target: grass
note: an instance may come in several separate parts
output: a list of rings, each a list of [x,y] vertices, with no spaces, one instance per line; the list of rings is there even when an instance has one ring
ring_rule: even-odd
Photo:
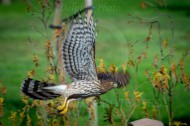
[[[38,74],[43,77],[44,73],[43,67],[47,66],[44,51],[45,39],[31,27],[33,23],[43,32],[44,30],[39,20],[33,16],[26,12],[26,8],[25,4],[18,2],[14,2],[10,5],[5,6],[0,4],[0,32],[1,30],[0,39],[0,79],[7,89],[6,95],[4,96],[5,100],[4,110],[5,114],[2,119],[3,125],[11,125],[11,123],[8,119],[11,111],[14,111],[23,107],[21,103],[21,97],[19,88],[22,81],[27,75],[27,71],[31,69],[33,65],[32,62],[32,58],[34,53],[39,56],[41,66]],[[110,1],[98,0],[93,2],[96,8],[94,12],[94,18],[99,20],[97,25],[98,33],[96,44],[96,59],[103,58],[105,61],[106,65],[114,64],[121,67],[123,63],[128,61],[129,50],[126,44],[137,41],[138,43],[135,45],[134,52],[137,57],[145,48],[145,43],[142,43],[148,34],[149,27],[150,26],[138,23],[129,23],[127,22],[133,19],[127,15],[129,13],[140,16],[150,17],[154,16],[154,12],[149,9],[142,10],[139,5],[139,1],[128,1],[126,6],[125,0],[117,1],[108,0]],[[190,47],[190,38],[189,31],[190,33],[189,16],[186,9],[182,10],[168,10],[169,15],[171,15],[174,22],[175,36],[175,62],[179,61],[184,51]],[[190,95],[189,91],[185,90],[183,85],[178,85],[174,92],[173,109],[175,119],[184,122],[189,121],[190,117],[189,101]],[[139,65],[138,80],[139,85],[145,81],[144,75],[144,70],[152,67],[152,61],[155,55],[160,55],[158,41],[157,29],[154,26],[152,38],[148,52],[147,50],[147,59]],[[162,36],[169,41],[169,46],[171,43],[171,33],[167,22],[169,21],[165,16],[160,19],[162,27]],[[67,7],[63,8],[63,15],[66,17],[77,11],[75,8],[82,4],[75,2],[73,3],[66,1]],[[154,98],[151,84],[145,84],[137,90],[144,92],[143,98],[148,100]],[[101,125],[109,123],[103,121],[103,117],[106,104],[102,104],[98,107],[99,121]],[[105,99],[112,103],[116,103],[114,90],[102,96]],[[167,122],[167,114],[161,112],[165,110],[163,102],[160,102],[160,120]],[[143,117],[141,110],[136,110],[132,116],[131,120],[138,119]],[[134,84],[135,82],[135,78],[131,78],[131,82],[127,87],[131,94],[136,87]],[[168,7],[172,6],[190,6],[189,2],[185,0],[184,5],[179,5],[170,0],[168,3]],[[127,111],[131,108],[126,105],[123,94],[125,90],[119,89],[120,94],[123,106],[125,105]],[[190,59],[188,55],[185,61],[185,71],[190,75],[189,65]],[[28,42],[28,36],[33,40],[32,44]],[[115,122],[120,122],[119,118],[115,116]],[[133,70],[129,68],[129,73],[133,74]],[[88,118],[84,117],[82,122],[85,122]],[[83,107],[83,101],[78,103]],[[151,110],[151,104],[148,109]],[[53,32],[49,29],[50,34]],[[108,9],[109,6],[112,9]],[[80,108],[84,110],[84,107]]]

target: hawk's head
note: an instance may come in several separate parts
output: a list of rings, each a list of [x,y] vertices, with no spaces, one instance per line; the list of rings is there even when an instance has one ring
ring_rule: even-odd
[[[119,88],[125,86],[129,83],[129,75],[128,73],[116,72],[118,73],[103,72],[102,73],[98,73],[98,79],[100,80],[101,84],[101,90],[102,88],[101,92],[104,93],[105,93],[110,90],[114,88]]]

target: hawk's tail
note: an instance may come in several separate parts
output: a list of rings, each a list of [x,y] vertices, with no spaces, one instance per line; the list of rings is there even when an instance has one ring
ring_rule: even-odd
[[[66,85],[56,85],[51,83],[43,82],[36,80],[34,80],[30,78],[29,78],[25,80],[24,80],[21,86],[21,91],[26,95],[34,99],[45,100],[51,99],[55,98],[59,96],[65,91],[66,87]]]

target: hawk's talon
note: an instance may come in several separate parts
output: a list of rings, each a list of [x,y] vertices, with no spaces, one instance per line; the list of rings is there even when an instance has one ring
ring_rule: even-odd
[[[62,111],[59,113],[62,115],[66,114],[67,110],[68,112],[68,107],[67,107]]]
[[[65,98],[63,105],[57,107],[58,112],[59,111],[61,111],[66,107],[67,99],[67,98]]]
[[[69,102],[74,100],[76,99],[71,99],[67,101],[67,100],[66,98],[63,105],[59,107],[58,105],[58,107],[59,111],[61,109],[60,113],[58,113],[62,115],[66,114],[67,110],[68,112],[68,108]],[[64,108],[63,109],[63,107],[64,107]]]
[[[65,107],[64,103],[63,105],[57,107],[58,112],[59,111],[62,111]]]

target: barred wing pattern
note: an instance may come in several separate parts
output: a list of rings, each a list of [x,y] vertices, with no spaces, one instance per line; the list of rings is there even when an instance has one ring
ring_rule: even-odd
[[[73,81],[80,80],[97,80],[97,75],[94,60],[94,53],[95,37],[95,33],[94,35],[95,30],[95,26],[93,22],[93,18],[91,15],[89,23],[87,23],[87,13],[85,13],[85,17],[83,22],[81,15],[80,14],[75,18],[72,20],[68,31],[66,34],[65,40],[63,40],[63,60],[65,68],[67,72],[70,76]]]
[[[117,84],[118,88],[120,88],[126,86],[129,82],[129,74],[128,73],[118,72],[114,73],[110,72],[104,72],[106,73],[102,72],[104,73],[98,73],[98,79],[99,79],[101,83],[111,82],[115,82]]]

